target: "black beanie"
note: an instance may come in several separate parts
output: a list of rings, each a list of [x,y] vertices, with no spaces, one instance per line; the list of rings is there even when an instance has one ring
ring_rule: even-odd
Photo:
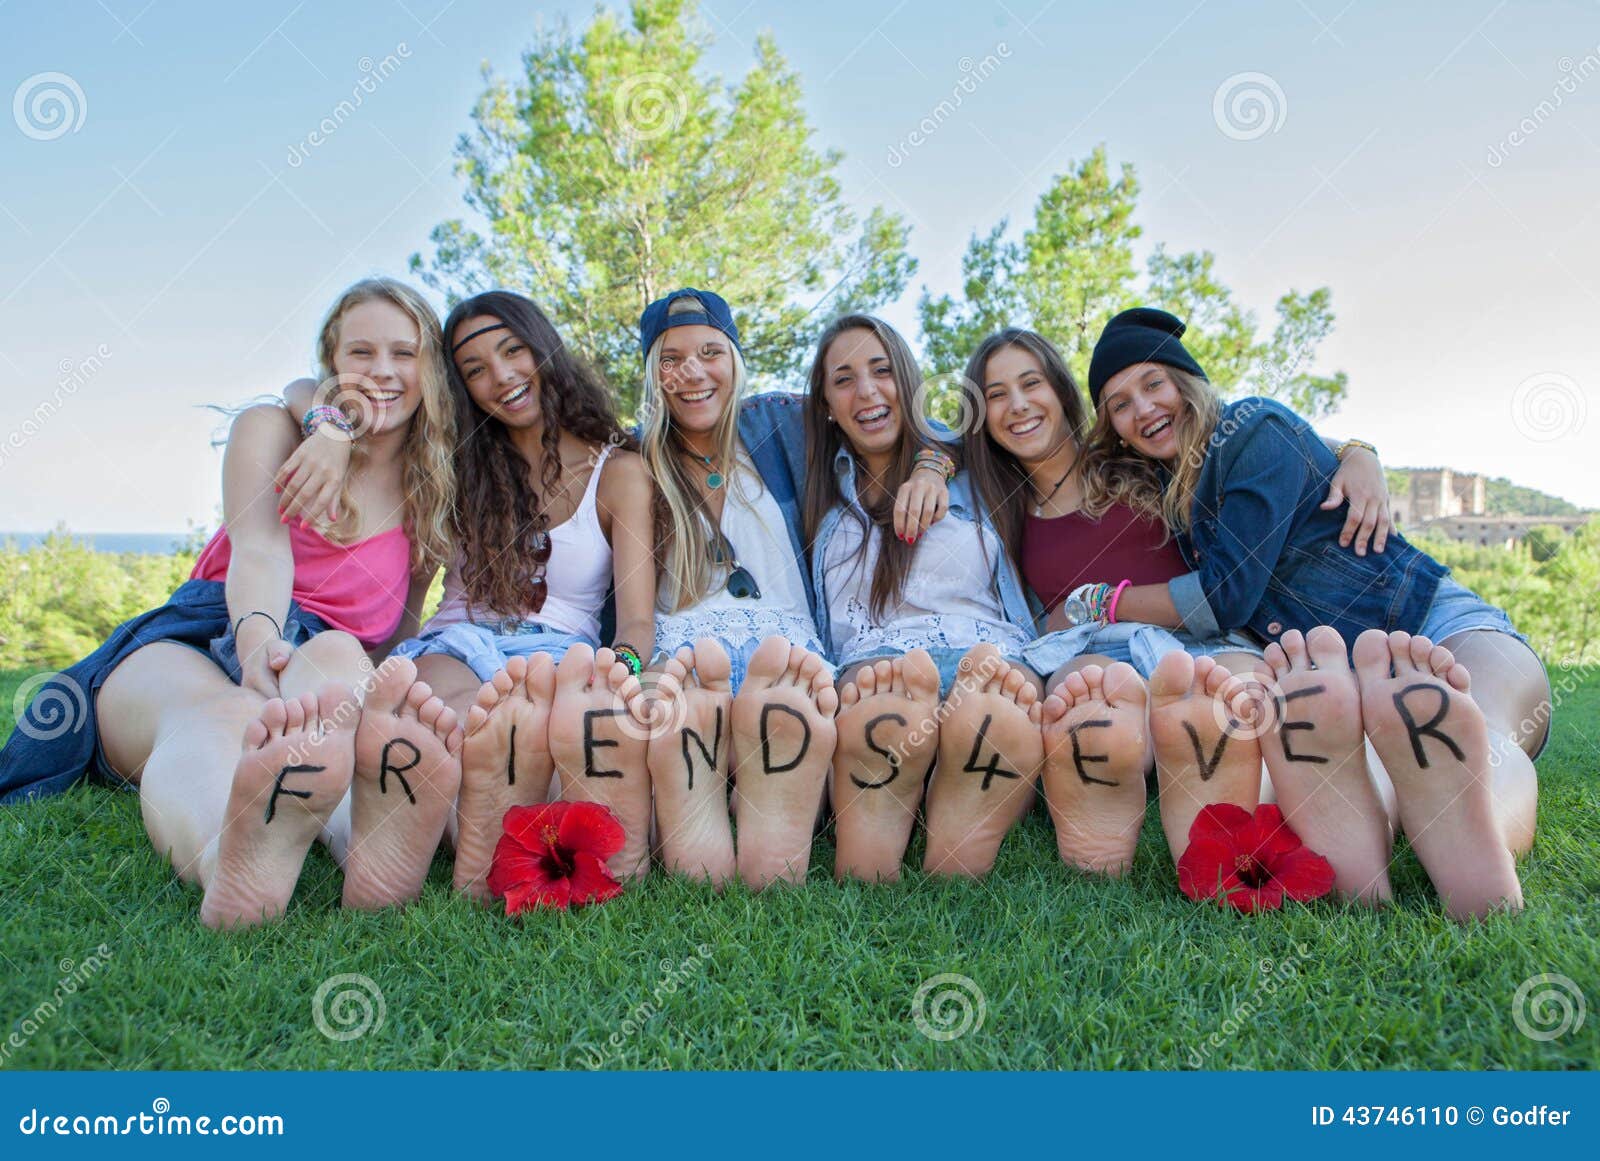
[[[1093,404],[1098,407],[1102,391],[1109,380],[1127,367],[1146,362],[1165,364],[1204,378],[1205,372],[1180,342],[1187,326],[1173,314],[1154,308],[1140,307],[1120,312],[1108,322],[1094,348],[1089,369],[1089,388]]]

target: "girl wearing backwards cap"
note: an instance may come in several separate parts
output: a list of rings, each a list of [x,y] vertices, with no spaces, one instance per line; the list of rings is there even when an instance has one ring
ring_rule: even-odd
[[[1141,624],[1120,615],[1065,628],[1067,597],[1082,584],[1111,572],[1137,583],[1163,583],[1188,570],[1164,525],[1120,503],[1084,504],[1083,448],[1090,424],[1080,388],[1057,348],[1036,332],[1012,327],[983,339],[968,362],[963,383],[981,420],[969,426],[963,441],[967,467],[1009,555],[1050,614],[1050,632],[1024,649],[1024,657],[1055,695],[1043,703],[1045,762],[1043,782],[1063,860],[1081,869],[1121,875],[1131,863],[1145,811],[1145,774],[1152,760],[1145,722],[1148,696],[1145,684],[1160,657],[1176,649],[1211,658],[1229,672],[1248,673],[1261,667],[1262,648],[1250,634],[1237,630],[1203,639],[1183,629]],[[1364,449],[1344,457],[1325,504],[1331,508],[1351,499],[1344,533],[1362,547],[1375,526],[1387,531],[1386,481],[1376,456]]]
[[[1334,865],[1341,891],[1376,901],[1387,898],[1390,825],[1378,789],[1393,786],[1399,822],[1453,917],[1464,918],[1522,906],[1514,858],[1533,841],[1537,786],[1533,762],[1547,733],[1549,686],[1540,661],[1506,616],[1452,580],[1447,569],[1396,535],[1382,554],[1351,553],[1339,541],[1342,517],[1319,502],[1338,462],[1305,421],[1274,401],[1256,397],[1223,404],[1181,341],[1185,324],[1162,311],[1140,307],[1108,322],[1091,359],[1090,389],[1097,413],[1084,464],[1087,500],[1123,502],[1172,529],[1188,570],[1165,584],[1125,585],[1113,577],[1075,592],[1089,620],[1106,622],[1113,599],[1117,618],[1187,629],[1202,638],[1245,627],[1267,639],[1273,697],[1240,699],[1241,688],[1206,659],[1178,652],[1163,658],[1152,675],[1150,720],[1162,789],[1163,824],[1175,856],[1182,853],[1199,803],[1226,800],[1251,808],[1256,802],[1258,748],[1290,826]],[[1246,713],[1249,700],[1262,728],[1241,730],[1225,709]],[[1363,730],[1384,770],[1368,770]]]
[[[648,749],[661,854],[668,868],[719,883],[736,873],[752,887],[804,878],[835,740],[833,670],[817,626],[800,518],[807,459],[802,396],[772,391],[745,397],[745,367],[737,329],[726,301],[714,293],[689,288],[676,291],[648,305],[639,322],[645,369],[645,411],[641,446],[665,507],[656,641],[666,660],[655,691],[665,701]],[[897,532],[914,538],[944,514],[947,495],[942,471],[918,471],[901,486],[893,515]],[[731,769],[739,840],[735,856],[726,798]]]
[[[489,865],[509,807],[544,802],[558,770],[562,797],[599,800],[616,811],[628,839],[609,865],[618,876],[647,870],[651,791],[644,767],[645,738],[636,677],[650,646],[655,581],[649,476],[614,414],[606,385],[572,353],[539,307],[521,295],[493,290],[464,300],[453,309],[443,328],[458,437],[453,450],[457,500],[452,519],[457,552],[445,570],[443,602],[420,634],[395,646],[395,656],[413,658],[423,679],[466,723],[461,788],[452,813],[456,888],[476,897],[486,896]],[[318,512],[335,502],[352,446],[331,424],[311,425],[320,407],[306,417],[314,431],[280,473],[286,511]],[[599,648],[599,611],[614,582],[618,629],[612,648]],[[286,392],[296,411],[313,401],[316,385],[300,380]]]

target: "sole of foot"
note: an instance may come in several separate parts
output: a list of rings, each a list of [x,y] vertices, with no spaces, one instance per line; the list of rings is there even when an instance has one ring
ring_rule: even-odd
[[[457,800],[461,779],[460,754],[463,738],[456,714],[416,676],[416,666],[407,658],[389,658],[379,668],[377,680],[365,700],[356,734],[356,765],[351,794],[351,837],[344,868],[343,906],[371,911],[409,902],[419,896]]]
[[[1260,728],[1251,722],[1246,706],[1247,685],[1209,658],[1176,651],[1160,659],[1149,681],[1150,707],[1149,717],[1157,770],[1162,826],[1175,864],[1188,847],[1191,824],[1205,806],[1227,802],[1253,812],[1259,802],[1261,783],[1261,755],[1256,735]]]
[[[1266,694],[1270,721],[1259,740],[1275,795],[1288,825],[1310,849],[1325,857],[1335,871],[1335,890],[1345,898],[1378,905],[1392,897],[1388,871],[1392,843],[1388,816],[1368,765],[1359,691],[1342,636],[1329,626],[1318,626],[1305,635],[1291,630],[1265,649],[1265,659],[1273,674]]]
[[[309,848],[350,789],[354,768],[354,743],[359,707],[350,689],[331,684],[293,700],[270,699],[244,732],[242,753],[235,772],[213,872],[207,883],[200,913],[201,921],[213,929],[253,926],[281,915],[288,905]]]
[[[1470,695],[1470,676],[1449,651],[1424,637],[1370,630],[1358,637],[1353,653],[1365,729],[1396,790],[1401,827],[1452,917],[1461,921],[1500,910],[1520,911],[1523,901],[1514,861],[1500,831],[1493,804],[1488,734],[1483,714]]]
[[[1005,836],[1032,805],[1043,755],[1038,692],[1023,669],[1006,662],[993,645],[979,645],[963,656],[941,723],[937,767],[927,794],[927,848],[923,870],[933,874],[981,878],[991,870]]]
[[[468,712],[461,756],[462,778],[456,809],[457,827],[453,887],[473,898],[489,898],[486,880],[496,846],[503,832],[503,818],[510,808],[546,802],[554,766],[549,751],[548,727],[555,686],[555,665],[547,654],[536,654],[530,657],[514,657],[482,687]]]
[[[1066,676],[1042,704],[1042,732],[1045,753],[1044,786],[1061,860],[1076,869],[1115,877],[1125,874],[1131,867],[1147,805],[1145,776],[1153,758],[1147,719],[1148,690],[1133,666],[1117,661],[1108,667],[1089,665]]]
[[[927,652],[918,648],[896,658],[878,661],[862,669],[839,690],[840,708],[836,722],[837,740],[830,786],[835,818],[835,877],[887,882],[897,880],[924,790],[925,777],[937,751],[939,728],[937,713],[940,683],[937,667]]]
[[[725,649],[715,640],[704,639],[669,658],[654,685],[650,699],[651,727],[647,758],[655,807],[657,843],[663,865],[668,871],[721,887],[735,874],[735,856],[728,801],[730,662]]]
[[[738,839],[737,870],[742,881],[755,890],[777,882],[801,883],[808,873],[814,831],[836,745],[835,715],[840,701],[823,658],[781,637],[764,640],[751,658],[742,688],[733,702],[732,745]]]
[[[651,726],[638,716],[641,689],[638,681],[608,647],[595,651],[581,642],[571,647],[556,667],[555,696],[549,731],[551,755],[560,781],[561,800],[595,802],[610,808],[623,826],[626,838],[623,848],[607,862],[610,870],[621,881],[648,874],[652,807],[650,778],[645,755]]]

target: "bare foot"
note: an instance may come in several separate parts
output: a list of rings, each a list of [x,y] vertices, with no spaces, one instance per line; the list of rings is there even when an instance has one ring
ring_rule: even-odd
[[[1513,859],[1498,826],[1493,807],[1487,726],[1470,693],[1470,677],[1449,650],[1421,636],[1368,630],[1356,640],[1354,659],[1365,728],[1396,789],[1402,828],[1453,918],[1463,920],[1499,909],[1519,911],[1524,903]]]
[[[735,873],[734,847],[728,807],[730,660],[721,644],[708,637],[678,651],[655,681],[650,706],[653,711],[647,757],[655,803],[658,843],[663,864],[670,871],[721,886]]]
[[[418,898],[457,798],[461,777],[459,758],[463,737],[455,712],[416,678],[416,666],[408,659],[391,657],[379,666],[376,683],[366,697],[356,735],[356,765],[351,794],[351,837],[344,868],[343,906],[358,909],[378,909]]]
[[[225,928],[254,925],[283,914],[296,885],[307,851],[350,788],[354,764],[354,740],[359,708],[350,689],[331,684],[293,700],[272,699],[265,703],[259,717],[246,728],[212,872],[206,879],[200,918],[208,927]]]
[[[754,890],[778,881],[803,882],[807,872],[817,819],[836,743],[834,716],[840,702],[822,657],[779,636],[763,641],[751,658],[743,685],[733,704],[733,752],[738,830],[738,869],[741,879]]]
[[[992,644],[976,645],[962,658],[941,725],[937,767],[927,796],[927,850],[923,868],[930,873],[982,877],[991,869],[1006,834],[1032,805],[1043,755],[1038,692],[1023,669],[1006,662]]]
[[[1259,801],[1261,778],[1260,748],[1256,738],[1259,728],[1245,712],[1246,685],[1208,657],[1195,657],[1177,650],[1160,659],[1150,681],[1150,727],[1154,745],[1162,826],[1175,864],[1187,847],[1193,821],[1205,806],[1227,801],[1253,812]]]
[[[837,741],[832,771],[831,791],[836,820],[835,878],[857,877],[871,881],[897,880],[928,772],[937,750],[939,727],[937,712],[940,681],[937,667],[925,650],[918,649],[891,660],[881,660],[863,669],[839,690],[841,708],[836,721]]]
[[[611,808],[624,828],[627,843],[607,864],[618,879],[638,878],[648,873],[651,812],[651,784],[645,755],[650,727],[636,715],[641,692],[639,682],[608,647],[595,651],[585,644],[573,644],[557,666],[555,699],[549,729],[551,754],[560,777],[562,801],[594,801]]]
[[[555,682],[555,665],[547,653],[513,658],[480,689],[475,705],[468,712],[465,739],[461,753],[462,781],[456,808],[457,830],[454,875],[454,888],[474,898],[488,899],[486,879],[503,826],[504,813],[513,807],[543,803],[547,799],[553,768],[549,750],[548,727]]]
[[[1271,719],[1259,739],[1276,798],[1290,827],[1310,849],[1327,858],[1335,873],[1335,888],[1342,896],[1376,905],[1392,896],[1388,874],[1392,835],[1384,806],[1368,767],[1358,688],[1342,637],[1330,626],[1318,626],[1305,635],[1292,630],[1264,651],[1276,687],[1269,691]]]
[[[1067,676],[1042,704],[1042,732],[1045,751],[1044,786],[1061,858],[1069,865],[1088,871],[1121,877],[1131,867],[1146,809],[1145,775],[1153,758],[1147,719],[1147,688],[1136,670],[1125,662],[1116,662],[1106,668],[1091,664]]]

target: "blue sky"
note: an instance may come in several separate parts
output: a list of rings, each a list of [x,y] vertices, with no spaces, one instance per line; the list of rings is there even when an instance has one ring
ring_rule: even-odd
[[[954,290],[967,238],[1004,217],[1023,222],[1051,177],[1101,143],[1140,171],[1145,241],[1217,252],[1220,276],[1265,320],[1283,289],[1330,285],[1339,322],[1319,366],[1350,372],[1350,398],[1323,430],[1371,439],[1389,463],[1481,470],[1600,507],[1600,473],[1582,456],[1600,425],[1600,4],[1582,3],[1379,4],[1370,0],[1116,4],[820,2],[796,5],[714,0],[701,11],[717,41],[710,64],[731,79],[749,65],[756,33],[767,29],[801,76],[818,143],[844,151],[841,179],[852,202],[904,212],[921,267],[903,300],[884,312],[914,339],[917,292]],[[226,6],[147,0],[52,3],[0,2],[0,94],[13,100],[0,128],[0,528],[162,532],[214,521],[220,494],[210,403],[234,404],[307,370],[319,316],[344,284],[374,272],[401,274],[436,222],[464,213],[450,153],[481,87],[480,66],[511,74],[542,23],[587,20],[593,4],[508,5],[477,0]],[[387,56],[394,65],[333,134],[290,164],[291,151]],[[889,155],[990,54],[998,64],[898,165]],[[1266,94],[1270,129],[1230,116],[1227,97],[1241,89]],[[60,133],[33,99],[47,88],[66,93],[75,130]]]

